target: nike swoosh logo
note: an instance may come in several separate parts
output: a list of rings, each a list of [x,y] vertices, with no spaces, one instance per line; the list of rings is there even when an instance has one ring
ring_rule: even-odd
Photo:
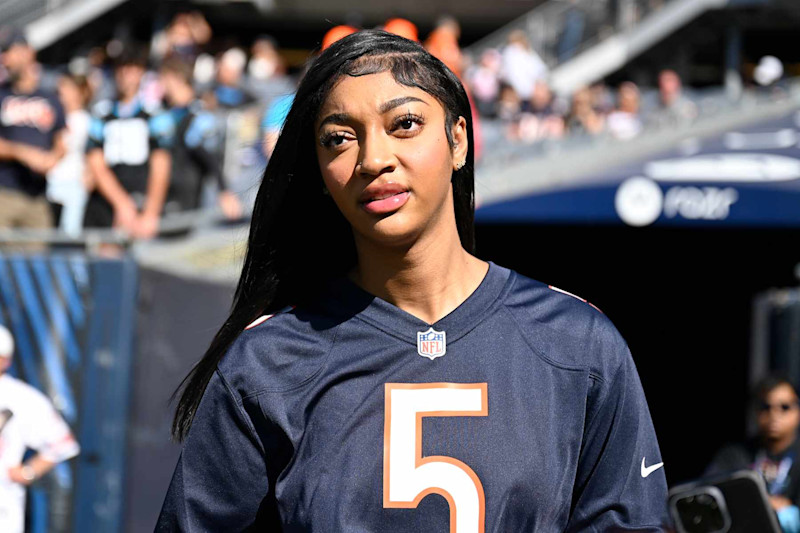
[[[653,472],[657,470],[665,464],[662,462],[652,465],[648,467],[645,466],[645,457],[643,457],[641,465],[641,474],[642,478],[646,478]]]

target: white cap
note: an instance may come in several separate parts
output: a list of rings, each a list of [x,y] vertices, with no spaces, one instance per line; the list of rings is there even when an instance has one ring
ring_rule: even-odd
[[[0,325],[0,357],[11,357],[14,351],[14,340],[12,335],[10,331],[4,326]]]
[[[756,82],[763,86],[769,85],[777,81],[783,76],[784,70],[782,62],[776,57],[767,55],[761,58],[757,66],[754,71],[754,78]]]

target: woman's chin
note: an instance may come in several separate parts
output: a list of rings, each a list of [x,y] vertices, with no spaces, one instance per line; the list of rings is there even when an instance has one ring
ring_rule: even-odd
[[[372,226],[362,233],[367,239],[378,244],[389,246],[401,246],[411,244],[416,240],[420,233],[420,228],[416,225],[409,222],[408,217],[396,213],[375,222]]]

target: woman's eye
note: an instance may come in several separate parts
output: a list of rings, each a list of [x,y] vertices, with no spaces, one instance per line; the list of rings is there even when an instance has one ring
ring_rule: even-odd
[[[419,130],[423,123],[424,123],[421,117],[414,115],[409,114],[398,118],[395,122],[395,130],[410,131],[414,131]]]
[[[331,134],[326,136],[325,136],[322,142],[322,145],[329,148],[336,147],[340,146],[343,142],[347,140],[346,136],[342,134]]]

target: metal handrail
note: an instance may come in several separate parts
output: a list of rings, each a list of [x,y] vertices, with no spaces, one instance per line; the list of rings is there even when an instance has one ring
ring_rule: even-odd
[[[139,240],[124,230],[113,228],[84,228],[79,235],[71,235],[60,229],[40,229],[12,228],[10,229],[0,229],[0,249],[3,245],[16,244],[39,243],[86,247],[92,250],[102,243],[111,243],[126,247]],[[246,214],[243,218],[233,221],[227,218],[218,207],[213,207],[167,214],[160,219],[157,238],[227,224],[244,223],[248,221],[250,215]]]

